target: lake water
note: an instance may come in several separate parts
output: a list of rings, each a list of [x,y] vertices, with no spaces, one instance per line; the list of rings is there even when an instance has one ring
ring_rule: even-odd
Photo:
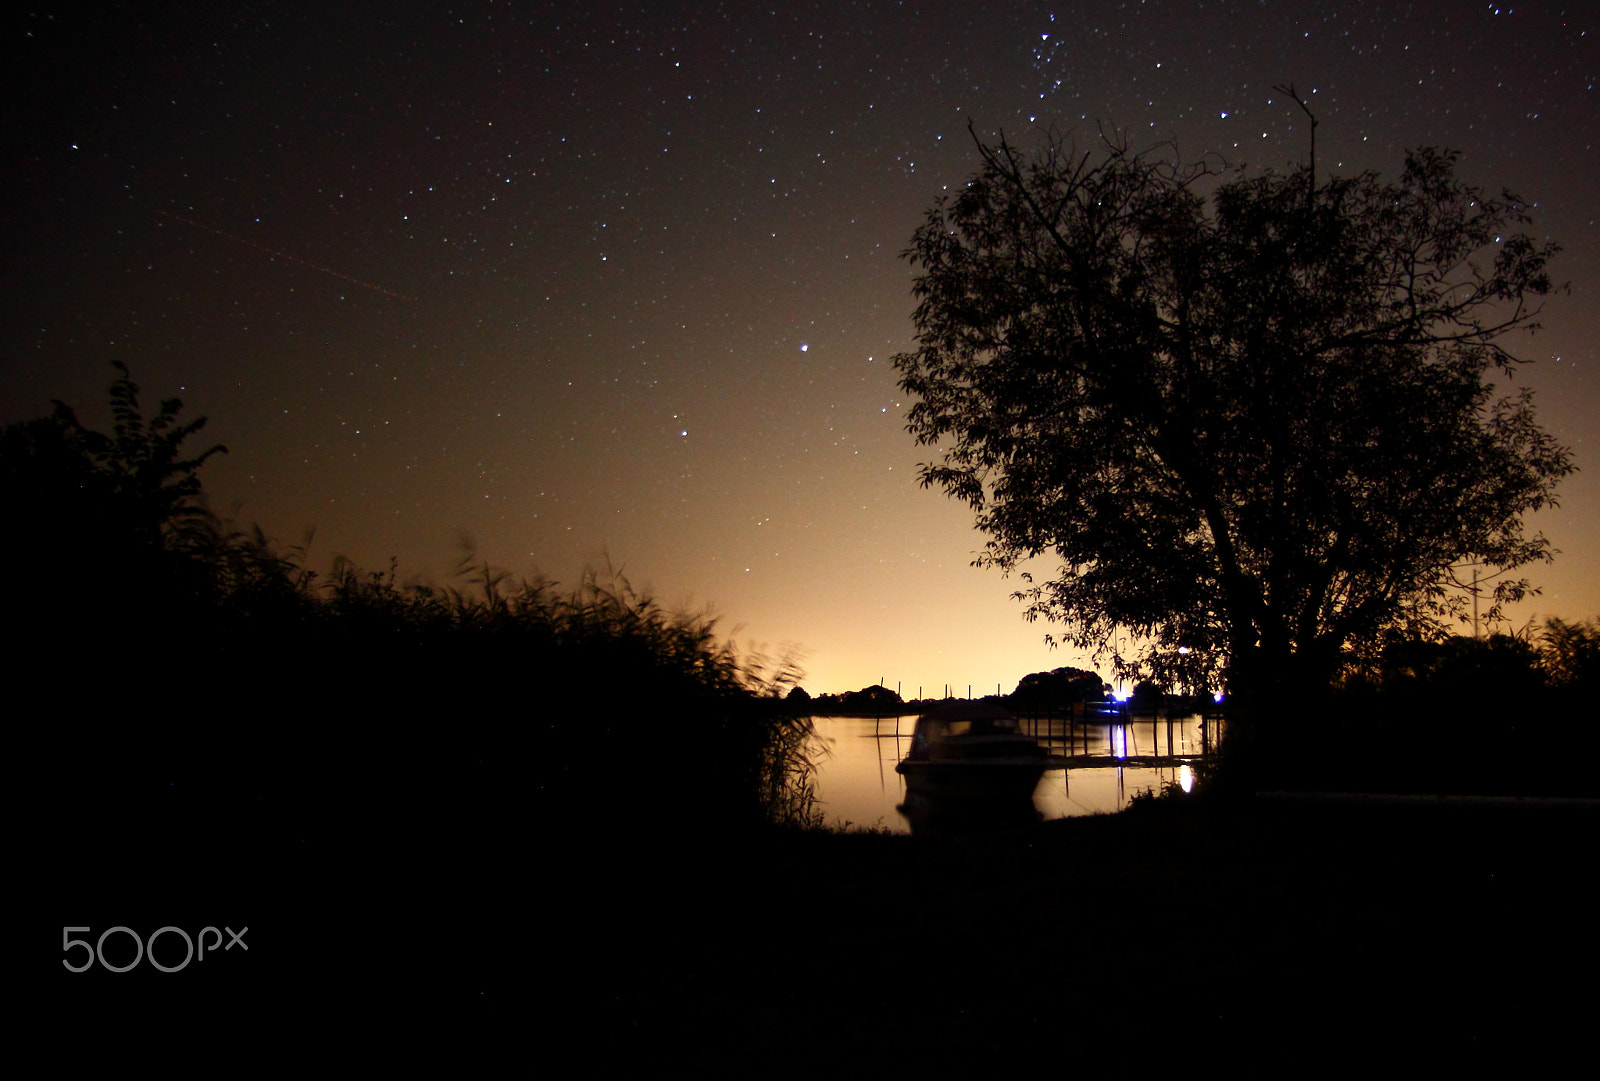
[[[910,715],[897,718],[814,717],[815,786],[819,809],[829,826],[911,833],[911,822],[900,808],[906,804],[905,781],[894,767],[908,751],[916,716]],[[1070,754],[1100,759],[1202,754],[1207,734],[1198,715],[1168,719],[1136,718],[1124,725],[1021,721],[1023,729],[1041,738],[1054,756]],[[1087,766],[1047,770],[1033,792],[1033,807],[1040,818],[1049,819],[1120,811],[1136,793],[1160,789],[1169,781],[1190,789],[1195,775],[1188,764],[1155,767],[1126,764]]]

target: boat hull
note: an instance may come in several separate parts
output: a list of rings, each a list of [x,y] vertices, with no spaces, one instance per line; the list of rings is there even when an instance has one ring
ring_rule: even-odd
[[[1005,758],[903,761],[895,768],[905,779],[907,791],[941,797],[976,800],[1031,800],[1034,791],[1047,766],[1047,761],[1042,757]]]

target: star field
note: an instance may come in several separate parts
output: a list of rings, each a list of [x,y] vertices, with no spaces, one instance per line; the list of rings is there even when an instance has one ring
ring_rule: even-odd
[[[965,510],[914,483],[918,460],[889,358],[910,345],[911,271],[899,257],[927,206],[977,169],[967,125],[1026,145],[1039,128],[1093,137],[1099,124],[1248,167],[1283,167],[1309,150],[1305,115],[1272,86],[1292,81],[1316,110],[1319,170],[1397,172],[1407,147],[1436,143],[1460,149],[1465,178],[1533,202],[1537,231],[1564,244],[1555,272],[1572,290],[1550,301],[1541,333],[1519,346],[1546,425],[1574,447],[1581,472],[1563,486],[1563,505],[1536,520],[1564,555],[1533,574],[1546,592],[1518,614],[1598,615],[1600,203],[1600,20],[1583,4],[1128,3],[448,4],[40,5],[6,22],[6,197],[1,203],[0,422],[42,414],[57,397],[99,422],[112,358],[127,361],[151,400],[177,393],[232,450],[203,474],[214,504],[292,544],[314,526],[311,556],[443,577],[468,536],[492,563],[567,580],[606,555],[669,602],[715,606],[741,640],[803,645],[808,689],[1011,687],[1024,673],[1080,660],[1049,651],[1007,595],[1015,584],[967,565],[982,542]]]

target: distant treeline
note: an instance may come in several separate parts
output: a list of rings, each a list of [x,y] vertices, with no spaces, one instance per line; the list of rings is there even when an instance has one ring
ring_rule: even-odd
[[[986,695],[982,698],[1026,716],[1085,715],[1085,707],[1103,706],[1113,701],[1112,687],[1093,671],[1066,667],[1025,675],[1010,694]],[[904,699],[896,692],[878,684],[857,691],[810,696],[798,688],[790,692],[792,698],[804,701],[814,714],[838,716],[879,716],[897,712],[905,714],[922,712],[958,698],[953,697]],[[1153,684],[1139,684],[1132,694],[1132,708],[1178,713],[1197,712],[1213,704],[1209,695],[1185,696],[1165,694]]]
[[[1325,733],[1317,738],[1307,725],[1283,728],[1284,756],[1296,756],[1295,737],[1310,741],[1343,732],[1347,743],[1369,748],[1366,762],[1344,766],[1371,788],[1396,787],[1400,768],[1408,768],[1423,790],[1497,792],[1501,794],[1600,795],[1600,786],[1589,764],[1600,743],[1595,706],[1600,697],[1600,619],[1569,621],[1552,617],[1514,633],[1497,633],[1478,638],[1458,636],[1439,641],[1396,641],[1387,645],[1371,663],[1348,671],[1333,694]],[[1338,768],[1333,757],[1323,756],[1328,769]],[[1322,783],[1332,785],[1338,778],[1328,775]]]
[[[1513,634],[1498,633],[1480,638],[1457,636],[1438,641],[1394,640],[1370,657],[1353,661],[1324,698],[1274,702],[1249,749],[1234,745],[1230,774],[1251,790],[1267,788],[1532,795],[1600,795],[1600,785],[1588,763],[1600,748],[1600,728],[1592,721],[1600,694],[1600,618],[1577,622],[1551,618]],[[1023,716],[1105,716],[1111,689],[1096,673],[1070,667],[1026,675],[1010,694],[984,697]],[[949,699],[904,700],[893,690],[875,684],[850,693],[809,696],[797,689],[790,693],[815,715],[888,716],[921,713]],[[1175,693],[1149,682],[1137,684],[1125,706],[1130,717],[1227,711],[1208,694]]]
[[[1401,710],[1431,707],[1469,714],[1507,708],[1582,708],[1600,694],[1600,618],[1573,622],[1550,616],[1539,626],[1531,624],[1514,634],[1495,633],[1483,638],[1455,636],[1438,641],[1396,640],[1362,663],[1353,662],[1332,691],[1333,701],[1340,706]],[[1063,667],[1025,675],[1010,694],[983,696],[1021,713],[1071,713],[1077,705],[1111,700],[1113,687],[1093,671]],[[955,698],[908,699],[882,685],[870,685],[857,691],[811,695],[796,686],[789,695],[818,715],[873,715],[892,710],[915,713]],[[1213,693],[1174,692],[1153,682],[1139,682],[1128,697],[1133,709],[1199,712],[1213,704]]]

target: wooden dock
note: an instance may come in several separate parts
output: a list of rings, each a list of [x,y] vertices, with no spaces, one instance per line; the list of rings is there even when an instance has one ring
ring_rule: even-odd
[[[1089,754],[1063,755],[1051,754],[1047,760],[1047,770],[1115,767],[1128,768],[1174,768],[1203,761],[1207,756],[1200,754],[1157,755],[1135,754],[1120,756],[1105,754]]]
[[[1122,768],[1171,769],[1198,763],[1214,754],[1218,716],[1188,714],[1178,717],[1160,714],[1136,714],[1124,709],[1119,714],[1090,713],[1086,716],[1020,716],[1019,728],[1038,742],[1048,752],[1047,770]],[[901,730],[901,719],[908,714],[876,719],[881,723],[893,723],[894,731],[874,731],[873,739],[910,742],[911,732]],[[1185,721],[1193,722],[1198,717],[1199,740],[1177,737]]]

